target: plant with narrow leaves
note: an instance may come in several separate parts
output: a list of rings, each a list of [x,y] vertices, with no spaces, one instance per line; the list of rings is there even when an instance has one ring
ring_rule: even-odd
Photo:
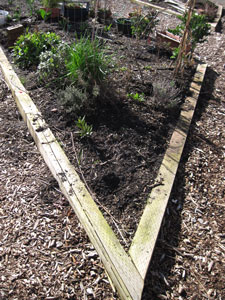
[[[76,125],[79,129],[79,134],[81,138],[86,137],[87,137],[91,136],[92,132],[92,125],[88,125],[86,121],[85,120],[85,116],[82,118],[78,118],[77,123],[76,121]]]
[[[153,93],[152,102],[153,106],[159,109],[165,110],[177,108],[181,102],[181,98],[180,96],[181,92],[179,88],[176,88],[175,83],[176,82],[165,79],[161,79],[163,80],[158,80],[154,82],[153,83]]]
[[[68,72],[68,76],[72,82],[76,82],[81,72],[82,72],[82,76],[84,80],[86,80],[99,83],[105,78],[108,70],[108,62],[105,56],[101,46],[98,40],[94,40],[92,41],[88,38],[82,37],[79,41],[73,44],[70,48],[69,55],[68,59],[66,63],[66,67]]]
[[[91,99],[90,101],[89,95],[85,89],[82,89],[76,86],[70,85],[65,88],[65,90],[60,91],[59,94],[59,101],[62,106],[63,106],[66,113],[71,114],[77,116],[83,111],[87,111],[90,105]]]
[[[30,11],[30,15],[32,16],[33,15],[35,3],[34,4],[35,0],[26,0],[26,2],[28,6]]]

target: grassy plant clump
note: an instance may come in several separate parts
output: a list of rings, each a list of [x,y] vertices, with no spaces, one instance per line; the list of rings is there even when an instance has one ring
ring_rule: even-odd
[[[153,95],[152,100],[153,106],[159,109],[165,110],[174,109],[180,105],[181,101],[180,93],[181,93],[180,89],[176,88],[175,85],[174,81],[170,81],[165,79],[163,80],[153,82]]]
[[[21,35],[12,48],[13,48],[12,54],[14,58],[15,63],[19,65],[22,68],[27,68],[33,65],[36,66],[39,64],[40,60],[40,54],[43,52],[50,50],[54,52],[55,51],[55,47],[59,44],[61,38],[54,33],[49,33],[51,32],[45,33],[35,32],[33,33],[26,33],[25,35]]]
[[[69,46],[63,42],[59,42],[59,43],[56,48],[55,46],[55,51],[50,50],[48,51],[42,52],[40,55],[40,62],[38,66],[38,74],[40,79],[43,80],[49,80],[49,78],[53,79],[60,81],[63,75],[64,77],[66,73],[66,67],[65,62],[69,54]]]
[[[98,40],[91,41],[89,38],[82,37],[79,41],[73,44],[70,49],[68,59],[66,63],[66,67],[68,72],[68,76],[72,82],[76,82],[82,71],[82,76],[83,80],[88,81],[91,83],[98,83],[102,81],[106,76],[108,69],[108,62],[105,56],[100,44]]]

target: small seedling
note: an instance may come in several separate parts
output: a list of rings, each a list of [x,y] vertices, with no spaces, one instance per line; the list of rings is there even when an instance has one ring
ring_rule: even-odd
[[[82,118],[78,118],[77,123],[76,121],[76,125],[79,129],[79,134],[81,138],[86,137],[87,137],[91,136],[92,132],[92,125],[88,125],[86,121],[85,120],[85,116]]]
[[[130,98],[138,102],[144,102],[145,100],[144,95],[145,97],[144,93],[138,94],[140,93],[131,93],[127,94],[128,98]]]
[[[151,70],[154,69],[150,66],[144,66],[144,69],[147,70]]]
[[[121,71],[123,72],[128,70],[128,68],[126,67],[121,67],[120,70]]]
[[[109,25],[104,27],[104,31],[106,32],[109,32],[112,26],[112,23],[110,24]]]
[[[43,9],[39,9],[38,13],[45,22],[51,15],[51,11],[47,12],[47,11]]]

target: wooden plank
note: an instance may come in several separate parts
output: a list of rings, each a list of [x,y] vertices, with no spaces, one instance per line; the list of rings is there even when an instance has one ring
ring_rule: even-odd
[[[43,119],[40,113],[34,104],[9,63],[1,48],[0,49],[0,65],[6,80],[13,94],[20,112],[27,125],[30,132],[35,141],[37,146],[53,175],[58,182],[63,193],[70,203],[88,235],[91,241],[98,253],[122,300],[123,299],[133,299],[137,300],[141,299],[144,282],[131,259],[126,253],[95,203],[69,161],[59,144]]]
[[[164,215],[170,195],[184,146],[199,95],[206,70],[207,66],[206,64],[199,64],[193,81],[190,87],[190,91],[192,96],[187,98],[183,106],[179,120],[170,142],[169,146],[166,152],[155,182],[162,182],[162,184],[154,188],[147,199],[147,204],[145,208],[133,240],[130,248],[129,253],[133,260],[143,279],[145,278],[152,255]]]
[[[172,15],[179,16],[183,15],[181,13],[177,12],[174,11],[169,9],[160,7],[156,5],[154,5],[150,3],[144,2],[139,0],[135,0],[133,1],[140,5],[144,6],[148,6],[162,13]]]

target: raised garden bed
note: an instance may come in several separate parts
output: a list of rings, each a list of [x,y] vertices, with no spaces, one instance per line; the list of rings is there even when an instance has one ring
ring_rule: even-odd
[[[11,71],[4,71],[4,64],[8,65],[3,56],[3,70],[12,89],[23,117],[26,121],[30,131],[55,178],[74,209],[103,261],[107,270],[122,298],[139,299],[143,288],[143,282],[151,256],[166,206],[189,126],[204,75],[205,67],[197,69],[199,73],[195,79],[198,85],[193,85],[189,91],[192,72],[186,72],[184,78],[177,78],[173,80],[173,70],[169,56],[161,53],[149,46],[147,40],[137,40],[117,35],[113,32],[107,34],[107,55],[114,53],[111,62],[113,67],[94,106],[89,110],[84,112],[87,123],[92,125],[92,134],[84,139],[80,138],[78,129],[76,125],[76,115],[66,113],[63,107],[58,101],[59,88],[52,85],[44,86],[38,82],[35,70],[24,71],[18,70],[20,76],[23,80],[29,95],[17,78]],[[143,228],[151,231],[150,227],[141,225],[133,242],[128,255],[122,248],[121,243],[127,251],[132,241],[140,219],[142,224],[148,223],[149,215],[148,209],[154,202],[154,233],[145,235],[145,240],[140,241],[143,237]],[[175,134],[175,139],[170,140],[179,117],[181,106],[187,96],[187,92],[193,93],[193,97],[189,98]],[[56,139],[61,143],[70,160],[85,183],[86,189],[57,142]],[[42,23],[34,27],[47,31],[55,25]],[[70,32],[66,34],[55,28],[68,42],[71,38]],[[160,199],[160,207],[153,201],[155,190]],[[42,116],[31,101],[29,94],[40,109]],[[116,236],[105,221],[103,215],[114,229]],[[172,176],[165,173],[168,169]],[[147,197],[152,190],[153,196]],[[163,166],[158,172],[163,159]],[[143,252],[143,256],[139,256],[139,252]],[[170,142],[166,156],[164,156]],[[140,218],[144,210],[144,217]],[[104,41],[104,35],[100,39]]]
[[[188,131],[206,69],[205,65],[199,66],[190,89],[192,96],[187,99],[184,106],[178,123],[171,140],[170,145],[165,155],[155,183],[154,189],[148,199],[146,207],[136,234],[129,252],[130,256],[124,252],[115,236],[107,224],[85,187],[72,167],[52,133],[33,103],[22,85],[15,74],[10,67],[2,51],[1,53],[1,68],[17,102],[20,111],[34,139],[46,162],[67,198],[70,202],[72,206],[87,232],[93,244],[96,248],[100,256],[122,299],[140,299],[143,286],[143,280],[145,276],[167,203],[173,183]]]

